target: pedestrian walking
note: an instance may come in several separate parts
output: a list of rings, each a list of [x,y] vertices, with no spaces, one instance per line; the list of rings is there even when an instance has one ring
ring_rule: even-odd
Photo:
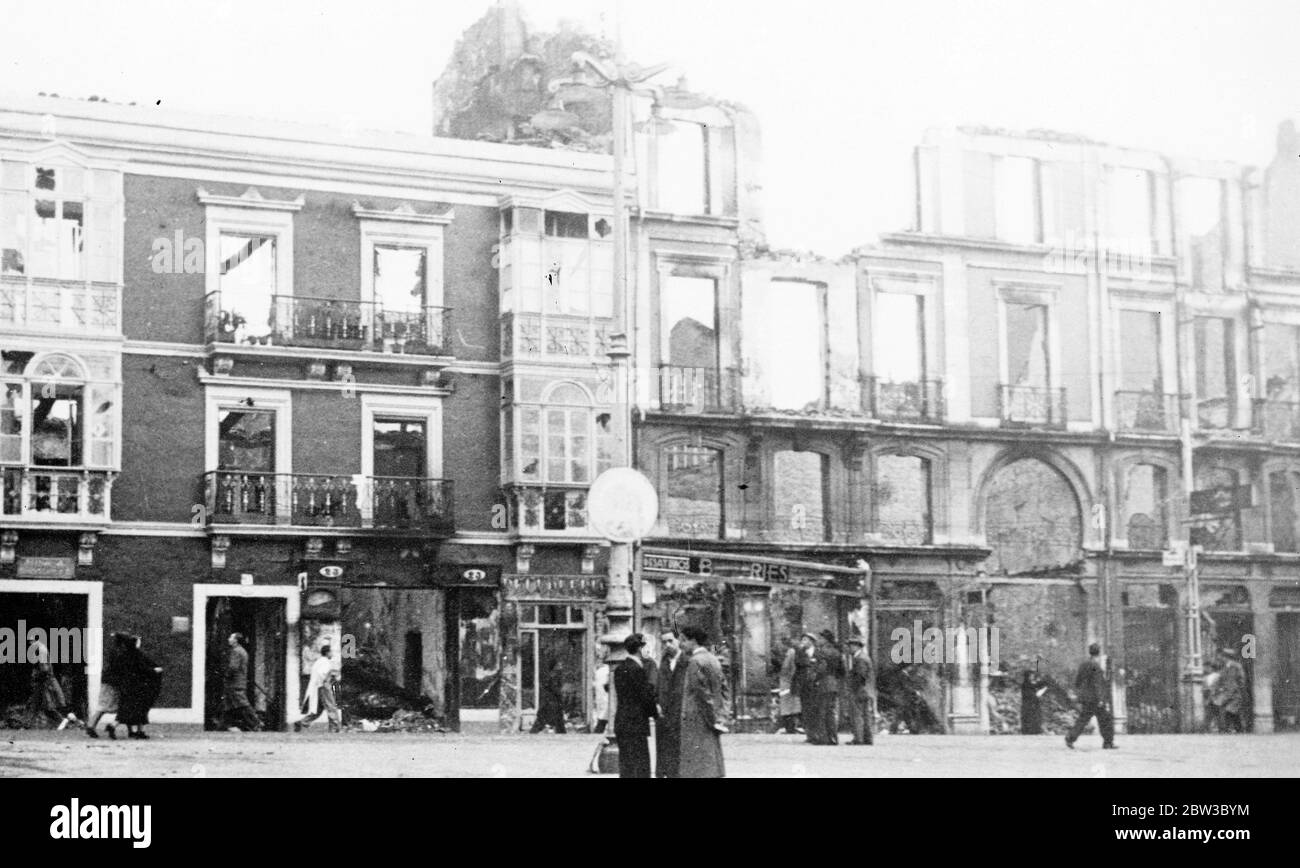
[[[677,778],[679,773],[682,704],[687,664],[686,654],[683,652],[677,632],[671,629],[662,633],[660,638],[664,652],[659,665],[658,702],[660,712],[655,724],[656,758],[656,776],[662,778]]]
[[[679,778],[719,778],[725,776],[725,768],[719,735],[729,731],[725,724],[726,713],[723,698],[723,674],[719,660],[706,648],[707,636],[701,628],[692,625],[681,629],[682,650],[689,655],[684,682],[681,723]]]
[[[790,734],[797,734],[800,730],[798,725],[802,707],[797,681],[798,663],[800,656],[799,648],[791,643],[784,655],[778,677],[778,706],[779,728]]]
[[[34,639],[28,648],[28,656],[33,666],[30,677],[30,692],[27,704],[28,718],[32,725],[42,718],[52,726],[62,731],[71,722],[76,720],[76,715],[66,710],[67,703],[63,687],[54,672],[49,648],[42,640]]]
[[[228,639],[229,650],[223,674],[223,689],[221,707],[223,722],[225,728],[251,732],[261,730],[261,723],[248,697],[248,682],[249,656],[243,645],[245,638],[240,632],[231,633]]]
[[[657,717],[657,696],[648,676],[646,664],[641,655],[646,640],[640,633],[633,633],[624,640],[624,646],[628,654],[613,671],[614,690],[618,698],[613,725],[619,756],[619,778],[650,778],[652,771],[649,747],[650,719]]]
[[[821,635],[818,650],[819,663],[817,670],[816,688],[817,696],[817,712],[820,717],[818,730],[823,739],[819,744],[830,745],[838,744],[838,702],[844,670],[844,665],[840,651],[835,642],[835,635],[828,630],[824,630]]]
[[[565,677],[562,663],[559,657],[555,655],[542,678],[537,714],[530,731],[531,734],[539,733],[549,724],[557,734],[566,734],[566,723],[564,711],[563,692]]]
[[[326,644],[321,647],[318,657],[311,667],[309,680],[303,702],[307,708],[307,714],[294,724],[295,733],[314,723],[322,713],[326,714],[329,732],[341,732],[341,712],[338,706],[336,695],[337,673],[333,666],[331,645]]]
[[[850,694],[850,716],[854,738],[850,744],[861,745],[870,745],[874,743],[873,729],[876,693],[874,671],[874,667],[865,647],[864,640],[856,635],[848,640],[850,651],[850,664],[847,677]]]
[[[1081,709],[1075,723],[1065,738],[1066,745],[1071,749],[1089,721],[1095,716],[1103,739],[1103,749],[1115,749],[1113,719],[1108,707],[1109,697],[1109,682],[1105,671],[1100,662],[1101,645],[1094,643],[1089,646],[1089,658],[1081,664],[1077,672],[1075,684]]]
[[[148,715],[161,690],[162,668],[141,651],[142,637],[133,636],[124,644],[117,677],[119,694],[117,722],[127,726],[129,739],[149,739],[143,727],[148,724]]]
[[[1219,732],[1244,732],[1242,712],[1246,696],[1245,689],[1246,682],[1244,670],[1241,664],[1236,658],[1236,652],[1230,648],[1223,648],[1218,653],[1220,663],[1219,676],[1214,686],[1213,701],[1217,715]]]
[[[116,738],[115,724],[119,710],[119,684],[126,651],[126,643],[133,641],[133,636],[119,632],[113,632],[109,646],[105,651],[104,665],[101,674],[101,682],[97,708],[86,726],[86,734],[92,738],[98,738],[97,728],[100,720],[107,715],[113,715],[114,723],[105,724],[105,730],[111,740]]]
[[[1042,734],[1042,707],[1041,698],[1047,689],[1046,684],[1035,677],[1033,672],[1026,670],[1022,672],[1022,680],[1020,689],[1021,695],[1020,725],[1022,734]]]
[[[798,688],[791,688],[800,696],[801,714],[805,730],[806,742],[813,744],[825,743],[823,715],[820,710],[817,683],[821,664],[819,659],[816,636],[809,632],[801,635],[799,642],[799,651],[795,663],[796,667],[795,682]]]

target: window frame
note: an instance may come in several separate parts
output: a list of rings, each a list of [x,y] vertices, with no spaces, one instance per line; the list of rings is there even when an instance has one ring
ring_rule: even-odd
[[[1004,386],[1012,386],[1010,376],[1009,341],[1007,313],[1011,304],[1045,306],[1047,347],[1046,360],[1046,389],[1051,390],[1062,388],[1061,375],[1061,343],[1059,333],[1057,310],[1060,287],[1056,285],[1011,283],[999,283],[995,285],[997,294],[999,369],[999,383]]]
[[[20,432],[20,452],[18,461],[0,462],[0,466],[48,471],[120,471],[122,444],[122,387],[119,358],[112,357],[112,379],[97,378],[91,375],[91,368],[78,353],[65,350],[42,351],[16,345],[8,348],[18,352],[33,352],[33,356],[20,374],[0,374],[0,390],[13,383],[20,386],[18,402],[23,411],[23,423]],[[46,383],[71,385],[81,388],[81,463],[66,466],[34,464],[32,448],[34,405],[40,386]],[[112,426],[111,455],[108,463],[94,462],[93,412],[88,406],[94,389],[108,389],[113,397],[110,421]],[[58,356],[68,357],[78,367],[79,376],[72,378],[36,377],[36,369],[47,360]]]
[[[208,386],[205,390],[205,474],[219,472],[219,431],[221,411],[246,406],[245,399],[253,399],[252,409],[275,411],[276,442],[275,446],[276,518],[283,523],[289,523],[292,513],[293,436],[292,432],[293,412],[291,391],[286,389],[271,389],[262,387]]]
[[[221,290],[221,235],[226,234],[245,234],[269,236],[276,238],[275,279],[269,312],[273,318],[276,310],[275,296],[296,296],[294,284],[294,214],[304,206],[303,196],[293,201],[265,200],[252,188],[240,197],[212,195],[200,188],[197,199],[205,206],[204,230],[205,234],[205,296]]]

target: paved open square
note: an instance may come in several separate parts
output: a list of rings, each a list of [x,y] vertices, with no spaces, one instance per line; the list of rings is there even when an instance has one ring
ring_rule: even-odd
[[[0,741],[0,776],[77,777],[497,777],[501,778],[600,777],[586,771],[600,736],[586,734],[558,735],[305,733],[207,733],[191,727],[157,726],[148,741],[88,740],[81,732],[10,731]],[[1097,735],[1084,736],[1072,751],[1056,736],[882,736],[874,746],[812,747],[793,735],[737,735],[723,739],[728,777],[1195,777],[1292,777],[1300,775],[1300,733],[1250,736],[1190,735],[1120,736],[1118,751],[1102,751]]]

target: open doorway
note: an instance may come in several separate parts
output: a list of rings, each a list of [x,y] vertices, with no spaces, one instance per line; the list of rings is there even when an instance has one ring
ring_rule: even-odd
[[[283,598],[249,598],[237,596],[213,596],[206,600],[206,680],[204,721],[207,729],[225,729],[220,711],[225,669],[230,649],[228,638],[234,632],[242,633],[246,639],[245,647],[249,655],[248,698],[266,730],[283,730],[286,719],[286,687],[285,680],[287,647],[286,602]]]
[[[15,631],[15,637],[23,646],[23,662],[0,666],[0,721],[12,719],[22,722],[16,725],[40,727],[54,724],[33,714],[27,704],[32,692],[33,663],[25,658],[31,630],[41,630],[51,654],[53,672],[62,689],[66,711],[71,711],[84,720],[87,713],[88,680],[87,676],[88,646],[88,597],[84,594],[14,592],[0,594],[0,610],[4,619],[3,626]],[[21,626],[26,635],[19,637],[16,633]]]

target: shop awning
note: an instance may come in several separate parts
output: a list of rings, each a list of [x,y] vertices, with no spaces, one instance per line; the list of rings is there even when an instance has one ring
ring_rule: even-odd
[[[732,553],[673,549],[647,546],[641,549],[641,568],[643,576],[651,578],[672,578],[774,588],[796,589],[856,598],[868,597],[870,570],[819,562]]]

